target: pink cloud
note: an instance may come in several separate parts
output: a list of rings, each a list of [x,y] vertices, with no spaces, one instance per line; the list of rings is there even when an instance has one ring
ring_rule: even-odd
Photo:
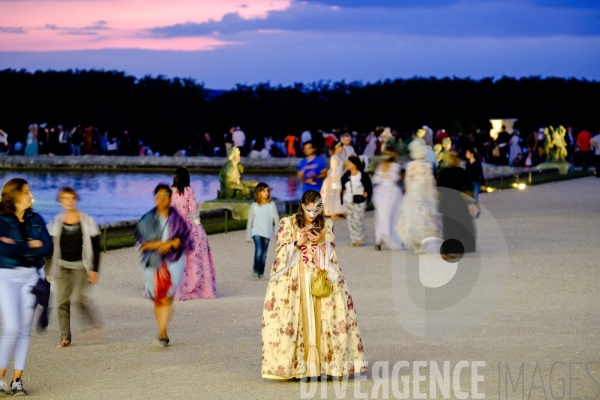
[[[212,37],[178,38],[156,38],[147,34],[147,30],[154,27],[170,25],[189,21],[199,23],[211,20],[220,20],[226,13],[237,12],[245,19],[266,17],[269,11],[287,9],[291,4],[291,0],[201,0],[52,0],[0,1],[2,12],[0,16],[0,27],[14,27],[10,29],[0,30],[0,51],[45,51],[103,49],[114,48],[134,48],[156,50],[173,50],[186,51],[209,50],[232,43]]]

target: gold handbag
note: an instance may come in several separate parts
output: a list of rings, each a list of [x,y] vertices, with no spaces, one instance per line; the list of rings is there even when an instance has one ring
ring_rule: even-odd
[[[327,275],[327,271],[319,269],[317,271],[317,275],[313,281],[311,285],[311,291],[312,295],[319,297],[326,297],[330,296],[333,290],[333,286]]]

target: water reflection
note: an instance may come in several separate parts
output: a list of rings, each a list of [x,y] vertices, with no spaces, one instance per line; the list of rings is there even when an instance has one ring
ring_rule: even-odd
[[[147,173],[86,173],[70,172],[0,171],[0,176],[3,185],[7,180],[17,177],[22,177],[28,181],[35,197],[34,210],[41,213],[47,221],[62,210],[57,202],[57,191],[60,187],[67,186],[73,187],[78,193],[81,199],[79,206],[81,210],[93,216],[100,223],[137,219],[154,205],[152,193],[155,186],[160,182],[170,183],[173,176],[169,174]],[[284,200],[291,200],[300,199],[302,194],[301,187],[294,176],[280,175],[270,175],[244,174],[244,179],[266,182],[272,189],[272,196]],[[191,174],[193,188],[199,202],[215,199],[219,188],[218,174]]]

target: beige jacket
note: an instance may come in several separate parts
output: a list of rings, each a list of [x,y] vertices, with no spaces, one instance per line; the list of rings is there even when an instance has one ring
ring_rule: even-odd
[[[82,260],[85,268],[88,272],[92,269],[93,259],[93,251],[91,238],[100,235],[100,231],[98,225],[92,217],[80,211],[80,220],[83,238]],[[49,234],[53,237],[54,249],[51,266],[50,276],[54,276],[58,268],[61,259],[60,246],[60,241],[62,230],[62,226],[64,219],[64,212],[55,217],[55,219],[48,224],[48,228]]]

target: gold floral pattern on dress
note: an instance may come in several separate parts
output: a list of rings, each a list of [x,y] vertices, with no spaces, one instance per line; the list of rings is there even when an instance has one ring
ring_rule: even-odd
[[[268,378],[294,378],[306,376],[307,370],[305,360],[309,349],[305,347],[305,331],[308,335],[307,324],[303,319],[307,317],[306,306],[301,300],[304,285],[310,285],[300,273],[301,268],[314,278],[318,267],[318,254],[321,250],[315,243],[301,248],[302,257],[284,273],[275,280],[269,282],[265,299],[262,321],[262,376]],[[316,335],[317,347],[322,365],[322,373],[333,376],[351,375],[357,372],[366,370],[363,348],[353,301],[338,262],[334,244],[333,225],[331,219],[326,219],[324,240],[331,243],[330,266],[340,275],[331,296],[319,299],[319,307],[315,304],[313,324],[322,330]],[[281,220],[276,251],[276,259],[272,268],[271,277],[286,267],[285,262],[288,258],[288,244],[298,240],[298,227],[293,217],[286,217]]]

